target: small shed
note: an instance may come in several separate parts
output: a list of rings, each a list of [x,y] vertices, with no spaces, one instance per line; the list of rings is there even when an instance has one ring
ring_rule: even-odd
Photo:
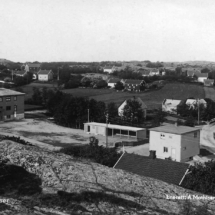
[[[84,130],[85,132],[90,134],[106,136],[106,133],[108,137],[109,136],[115,137],[113,136],[122,137],[127,137],[128,139],[137,140],[137,141],[146,139],[146,129],[144,128],[133,127],[127,126],[117,125],[113,124],[109,124],[93,122],[87,122],[89,123],[84,123]]]

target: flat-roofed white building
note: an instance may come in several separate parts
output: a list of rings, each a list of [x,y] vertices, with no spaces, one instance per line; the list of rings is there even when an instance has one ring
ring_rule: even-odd
[[[146,129],[144,128],[133,127],[117,125],[113,124],[109,124],[93,122],[87,122],[89,123],[84,123],[84,130],[85,132],[90,134],[106,136],[107,133],[108,135],[113,137],[115,136],[122,137],[127,137],[128,139],[137,140],[142,140],[146,139]]]
[[[176,123],[174,127],[174,125],[167,125],[153,128],[149,129],[150,131],[149,149],[152,150],[156,151],[156,156],[159,158],[163,159],[170,158],[173,160],[180,162],[185,162],[189,160],[194,156],[199,154],[200,152],[200,132],[201,128],[192,127],[184,126],[178,126]]]
[[[177,106],[180,104],[181,100],[168,99],[164,99],[164,101],[162,103],[162,111],[169,113],[176,114],[177,114]]]

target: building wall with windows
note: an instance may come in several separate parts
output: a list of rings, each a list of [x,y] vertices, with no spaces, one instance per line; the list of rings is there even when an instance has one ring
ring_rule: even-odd
[[[149,146],[150,150],[155,150],[157,158],[166,159],[166,158],[170,158],[173,160],[180,162],[185,162],[189,160],[194,156],[199,154],[200,150],[200,131],[195,131],[187,133],[181,134],[176,134],[164,132],[150,131],[150,142]]]
[[[23,119],[24,117],[24,93],[20,93],[19,95],[12,95],[14,94],[8,95],[0,95],[0,121],[7,121],[17,119]],[[1,88],[0,90],[1,92]]]

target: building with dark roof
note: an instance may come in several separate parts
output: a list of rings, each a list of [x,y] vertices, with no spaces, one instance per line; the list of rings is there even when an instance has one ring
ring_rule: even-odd
[[[130,154],[125,152],[120,158],[117,162],[114,167],[116,169],[121,169],[131,173],[160,180],[171,184],[180,185],[182,182],[186,174],[189,169],[189,164],[182,163],[169,160],[157,159],[155,153],[153,152],[152,151],[149,157],[145,156],[142,156],[134,154]]]
[[[200,128],[185,126],[179,126],[176,122],[175,126],[173,125],[167,125],[148,129],[150,130],[150,132],[149,149],[155,151],[158,158],[164,159],[169,158],[175,161],[181,162],[185,162],[192,159],[194,156],[199,154],[200,152]]]
[[[21,93],[13,90],[2,88],[0,88],[0,121],[7,121],[17,119],[23,119],[24,117],[24,93]]]
[[[209,87],[214,85],[214,79],[205,79],[204,82],[204,86],[205,86]]]
[[[135,80],[131,79],[128,79],[124,80],[124,85],[125,89],[129,91],[133,91],[140,92],[140,89],[141,85],[145,84],[146,83],[142,80]]]
[[[52,71],[53,70],[40,70],[37,74],[38,76],[38,80],[41,81],[49,81],[53,79],[53,75],[54,75]]]
[[[107,82],[109,87],[114,88],[116,83],[120,81],[120,79],[118,78],[112,78],[107,81],[109,82]]]

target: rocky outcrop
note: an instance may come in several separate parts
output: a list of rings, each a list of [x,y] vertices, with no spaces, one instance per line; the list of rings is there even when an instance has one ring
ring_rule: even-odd
[[[32,146],[26,146],[10,141],[3,140],[0,144],[0,154],[2,159],[11,161],[6,166],[6,171],[10,177],[0,184],[0,198],[8,201],[0,204],[0,214],[82,214],[158,214],[180,214],[180,209],[185,200],[179,200],[167,199],[166,196],[190,196],[196,195],[203,196],[203,195],[172,185],[153,179],[131,174],[121,170],[106,167],[92,162],[71,157],[64,154],[53,152]],[[210,210],[215,211],[215,201],[192,199],[191,200],[195,206],[207,204]],[[13,180],[13,186],[9,185],[9,180]]]

